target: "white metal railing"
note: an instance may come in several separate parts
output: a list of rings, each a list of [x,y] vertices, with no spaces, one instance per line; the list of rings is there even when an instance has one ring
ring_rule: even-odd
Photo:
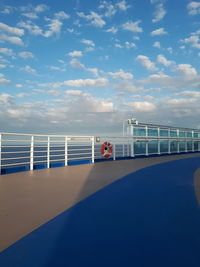
[[[171,137],[168,131],[168,136],[160,136],[161,127],[158,131],[158,136],[148,136],[148,127],[145,127],[145,136],[136,135],[130,136],[115,136],[117,137],[103,136],[97,138],[93,136],[75,136],[53,135],[40,135],[8,133],[0,133],[0,172],[5,174],[8,169],[22,167],[32,170],[42,167],[50,168],[59,164],[65,166],[75,163],[85,162],[85,161],[93,163],[98,160],[104,159],[100,152],[102,142],[109,141],[113,146],[113,151],[110,158],[113,160],[124,158],[130,158],[141,155],[147,156],[155,154],[159,155],[166,154],[186,152],[195,152],[200,151],[200,136],[196,137],[193,132],[192,137],[188,135],[184,137]]]

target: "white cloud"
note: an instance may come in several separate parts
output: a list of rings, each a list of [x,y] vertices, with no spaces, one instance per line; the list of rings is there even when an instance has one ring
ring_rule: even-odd
[[[121,0],[123,1],[117,3],[116,5],[120,10],[125,11],[132,6],[128,5],[127,4],[125,0]]]
[[[3,85],[8,83],[11,81],[6,79],[5,80],[5,75],[1,73],[0,74],[0,85],[4,84]]]
[[[27,51],[22,51],[24,52],[20,52],[19,55],[21,58],[26,59],[34,58],[34,56],[31,52]]]
[[[72,57],[79,57],[83,56],[82,51],[75,51],[77,50],[70,52],[67,54]]]
[[[167,67],[173,64],[173,61],[170,61],[166,59],[164,55],[159,54],[157,57],[157,62],[161,64],[162,64]]]
[[[158,22],[164,18],[166,14],[167,13],[165,7],[164,9],[164,5],[163,2],[159,2],[161,3],[157,2],[155,8],[156,8],[154,14],[154,19],[151,21],[154,23]]]
[[[157,29],[151,32],[151,36],[153,36],[164,35],[168,33],[163,29],[165,28],[161,28]]]
[[[155,62],[154,64],[147,56],[142,55],[138,55],[136,59],[136,60],[140,62],[140,64],[144,66],[147,70],[151,71],[155,71],[159,69],[155,66]]]
[[[15,27],[11,27],[6,24],[2,23],[0,23],[0,30],[10,34],[19,35],[17,36],[22,36],[24,35],[24,31],[25,30],[21,29]]]
[[[13,56],[14,54],[12,49],[8,48],[0,48],[0,53],[5,55],[8,56]]]
[[[187,91],[189,90],[177,93],[174,93],[175,96],[179,96],[190,97],[197,98],[198,97],[199,99],[200,95],[200,92],[194,91]]]
[[[24,44],[21,38],[20,37],[5,35],[7,34],[1,34],[0,32],[0,36],[1,42],[5,42],[6,41],[16,45],[22,45]]]
[[[90,15],[86,15],[82,12],[77,12],[77,14],[78,16],[87,20],[90,21],[93,26],[102,28],[106,23],[102,18],[102,16],[93,11],[90,11]]]
[[[178,73],[179,73],[184,76],[188,79],[190,79],[196,77],[198,75],[196,69],[189,64],[179,64],[176,69]]]
[[[143,102],[135,102],[127,103],[126,105],[132,108],[132,110],[138,112],[138,111],[141,112],[151,112],[156,110],[156,105],[150,102],[146,101],[141,101]]]
[[[22,88],[24,86],[21,84],[16,84],[15,86],[18,88]]]
[[[12,13],[12,12],[15,8],[11,6],[6,5],[2,11],[0,13],[4,14],[8,14]]]
[[[118,30],[116,27],[112,26],[112,27],[106,30],[106,32],[111,32],[111,33],[115,34],[119,31]]]
[[[63,84],[64,85],[75,87],[103,87],[107,85],[108,85],[108,80],[105,78],[100,78],[96,79],[86,79],[70,80],[64,81]]]
[[[75,68],[85,68],[84,64],[83,64],[76,58],[74,58],[70,61],[70,65]]]
[[[200,14],[200,2],[193,1],[191,2],[187,5],[187,8],[190,15],[196,15]]]
[[[61,30],[61,28],[63,24],[59,19],[47,19],[51,22],[48,24],[49,30],[48,30],[45,32],[44,32],[43,36],[47,38],[51,37],[54,34],[59,35]]]
[[[126,41],[125,43],[125,47],[128,49],[137,47],[136,46],[135,43]]]
[[[57,66],[50,66],[50,69],[53,70],[60,71],[61,72],[65,72],[66,70],[66,68],[62,68]]]
[[[37,71],[28,65],[26,65],[26,66],[22,68],[22,70],[30,74],[35,75],[37,74]]]
[[[70,15],[65,13],[64,11],[59,11],[61,12],[55,13],[55,17],[58,19],[66,19],[70,18]]]
[[[10,105],[13,97],[10,95],[6,93],[2,93],[1,95],[0,93],[0,103],[6,105]]]
[[[181,41],[187,44],[189,44],[193,47],[199,49],[200,49],[200,39],[198,35],[192,35],[188,38],[186,38],[182,40]]]
[[[37,14],[33,12],[28,12],[30,13],[23,13],[21,14],[29,19],[38,19],[38,15]]]
[[[119,71],[115,72],[108,72],[109,75],[113,77],[111,78],[118,79],[123,79],[128,80],[133,79],[134,75],[133,77],[133,74],[126,72],[124,72],[121,68]]]
[[[160,42],[156,41],[158,42],[154,42],[153,47],[158,48],[160,49],[161,47]]]
[[[18,26],[22,27],[28,30],[30,34],[37,35],[42,35],[42,30],[38,25],[34,24],[30,21],[26,22],[21,21],[21,22],[18,23]]]
[[[34,8],[34,10],[35,12],[40,13],[45,11],[48,10],[48,6],[44,4],[40,4],[38,5]]]
[[[86,68],[87,71],[92,73],[95,77],[98,77],[99,76],[99,72],[101,72],[96,68]]]
[[[95,44],[92,40],[82,39],[81,42],[82,43],[86,45],[88,45],[94,47],[95,45]]]
[[[123,46],[117,43],[115,45],[116,48],[123,48]]]
[[[133,22],[134,21],[129,21],[123,24],[122,27],[125,31],[126,30],[134,32],[143,32],[143,31],[142,27],[139,27],[138,24],[142,22],[138,20],[139,21]]]
[[[68,95],[74,96],[78,96],[82,94],[82,91],[78,90],[67,90],[64,92]]]
[[[110,3],[106,1],[102,1],[100,6],[99,7],[100,9],[104,9],[106,10],[104,14],[105,17],[111,17],[115,15],[117,10],[116,10],[115,6]]]

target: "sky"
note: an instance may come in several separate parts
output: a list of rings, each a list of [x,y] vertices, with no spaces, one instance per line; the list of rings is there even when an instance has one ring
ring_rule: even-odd
[[[124,120],[134,117],[140,122],[185,127],[200,128],[200,1],[181,0],[117,0],[113,1],[95,0],[69,0],[65,1],[35,0],[30,1],[22,0],[15,1],[7,0],[1,0],[0,7],[0,132],[7,132],[53,134],[96,135],[114,135],[122,134],[122,125]]]

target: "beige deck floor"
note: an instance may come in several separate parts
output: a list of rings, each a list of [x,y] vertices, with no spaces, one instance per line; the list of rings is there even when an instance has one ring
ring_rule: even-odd
[[[0,176],[0,251],[4,249],[43,224],[93,193],[108,185],[126,175],[141,168],[168,161],[185,158],[200,156],[200,153],[196,154],[191,154],[135,159],[131,160],[115,161],[101,162],[93,164],[71,166],[56,168],[30,171],[4,175]],[[196,183],[199,188],[195,191],[200,195],[200,171],[196,171]]]

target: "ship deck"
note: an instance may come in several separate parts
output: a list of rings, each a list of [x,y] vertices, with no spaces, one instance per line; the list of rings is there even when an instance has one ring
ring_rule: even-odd
[[[141,175],[141,187],[137,184],[133,185],[132,193],[137,195],[139,193],[148,195],[146,201],[152,201],[148,191],[157,187],[156,182],[147,186],[143,177],[146,179],[157,175],[162,180],[165,175],[165,169],[159,170],[158,174],[153,167],[163,166],[164,163],[174,162],[173,169],[177,173],[181,173],[178,179],[185,175],[187,171],[191,170],[192,176],[190,183],[186,181],[181,184],[176,185],[163,195],[165,199],[170,197],[170,194],[177,190],[177,199],[179,196],[178,190],[183,187],[194,188],[195,207],[199,210],[200,200],[200,153],[191,154],[173,155],[158,157],[138,158],[131,160],[127,160],[100,162],[94,164],[90,164],[22,172],[4,175],[0,176],[0,251],[1,249],[0,260],[1,266],[58,266],[53,264],[55,259],[49,260],[49,264],[45,263],[43,258],[39,263],[35,263],[30,260],[29,264],[18,255],[23,255],[23,249],[19,247],[20,242],[28,244],[32,242],[32,237],[27,242],[29,236],[39,229],[58,218],[68,211],[70,211],[80,203],[90,201],[93,196],[95,202],[95,196],[102,191],[106,188],[110,190],[108,193],[111,198],[101,197],[100,202],[107,202],[108,208],[106,215],[103,219],[107,220],[108,213],[112,214],[118,212],[115,206],[112,211],[111,203],[115,197],[116,205],[119,205],[119,212],[118,216],[126,217],[126,209],[122,208],[125,195],[121,196],[120,185],[122,191],[127,189],[127,195],[132,185],[127,183],[124,189],[123,184],[118,184],[118,191],[112,196],[112,186],[117,187],[117,182],[128,179],[133,183],[134,175]],[[82,259],[83,265],[77,263],[69,266],[120,266],[114,260],[112,264],[112,257],[108,259],[107,265],[100,260],[98,264],[94,265],[93,260],[85,255]],[[173,221],[176,216],[182,216],[180,210],[174,210],[171,214],[169,204],[169,211],[164,210]],[[80,242],[75,249],[78,257],[80,248],[84,242],[80,235]],[[114,235],[107,240],[109,244],[114,243],[118,239]],[[141,205],[140,209],[143,210],[144,204],[138,195],[137,205]],[[74,218],[70,224],[76,223],[76,220],[82,220],[81,214]],[[130,213],[124,226],[122,222],[121,228],[128,227]],[[200,266],[194,264],[198,261],[200,265],[200,258],[195,258],[194,263],[187,266]],[[191,200],[180,199],[181,204],[183,209],[186,202]],[[200,250],[200,242],[199,238],[194,242]],[[96,210],[102,212],[101,208],[98,203]],[[102,236],[101,242],[105,243],[105,248],[107,247],[106,242]],[[196,216],[196,223],[199,223],[200,217]],[[141,239],[137,245],[142,249]],[[111,223],[115,229],[115,224],[110,217]],[[172,171],[170,164],[166,170]],[[139,192],[139,188],[144,188],[144,192]],[[135,204],[131,201],[129,209]],[[92,246],[95,246],[95,241],[92,239]],[[152,233],[146,233],[149,238]],[[48,238],[42,241],[48,243]],[[123,266],[130,266],[125,262]],[[98,236],[96,243],[100,242]],[[180,166],[177,162],[182,162]],[[92,230],[95,225],[91,225]],[[119,243],[119,248],[123,245]],[[9,265],[9,260],[13,263]],[[154,261],[154,266],[158,266]],[[148,172],[143,173],[144,169]],[[60,254],[55,253],[56,257]],[[114,221],[115,215],[112,216]],[[166,180],[163,184],[167,184]],[[51,234],[47,232],[47,236]],[[41,239],[37,241],[41,243]],[[176,211],[178,215],[174,214]],[[143,220],[141,216],[141,223]]]

